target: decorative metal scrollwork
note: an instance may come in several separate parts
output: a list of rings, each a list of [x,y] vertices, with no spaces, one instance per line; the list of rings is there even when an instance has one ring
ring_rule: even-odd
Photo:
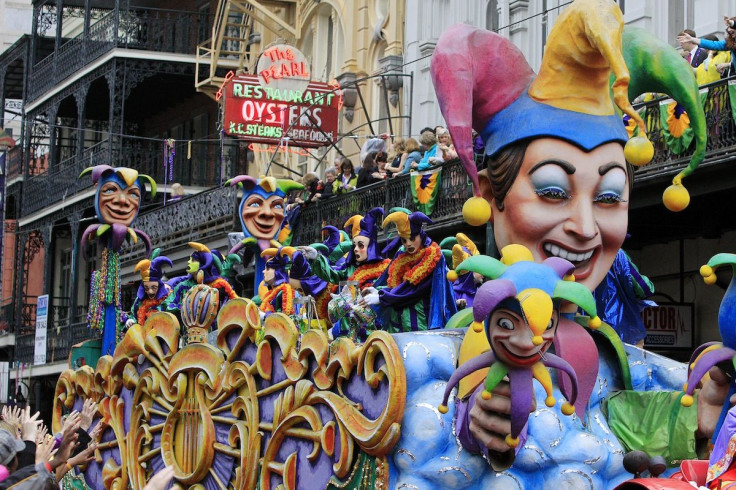
[[[162,312],[152,315],[145,324],[132,326],[112,356],[102,357],[94,371],[89,367],[63,372],[57,384],[54,411],[54,425],[57,430],[64,412],[80,406],[85,398],[94,398],[100,405],[100,421],[105,425],[96,459],[83,474],[92,488],[142,488],[151,474],[166,465],[173,465],[177,482],[185,488],[378,488],[388,486],[387,455],[398,440],[406,397],[406,379],[400,351],[390,334],[377,330],[361,345],[342,337],[331,342],[322,331],[313,330],[301,335],[290,318],[278,312],[261,321],[256,305],[248,299],[236,299],[224,304],[217,317],[216,345],[195,342],[180,348],[185,335],[174,315]]]

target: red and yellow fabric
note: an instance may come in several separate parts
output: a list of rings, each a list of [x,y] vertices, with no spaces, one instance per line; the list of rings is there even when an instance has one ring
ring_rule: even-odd
[[[282,293],[281,298],[281,308],[279,312],[289,315],[293,315],[295,311],[294,306],[295,291],[288,283],[284,283],[268,291],[262,298],[261,304],[259,308],[262,312],[272,313],[277,311],[275,307],[274,303],[279,293]]]
[[[431,215],[435,205],[441,184],[441,167],[419,172],[411,172],[410,186],[415,206],[417,210],[422,212],[427,216]]]
[[[389,267],[387,281],[388,288],[394,288],[406,281],[415,286],[419,284],[431,275],[440,259],[442,255],[439,245],[433,242],[431,245],[413,254],[404,253],[400,255],[392,261]]]

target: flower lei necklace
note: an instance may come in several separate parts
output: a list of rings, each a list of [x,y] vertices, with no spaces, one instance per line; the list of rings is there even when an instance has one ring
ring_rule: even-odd
[[[429,246],[413,254],[403,253],[392,262],[389,267],[387,283],[388,287],[392,288],[397,286],[406,281],[415,286],[419,284],[429,276],[434,270],[441,256],[441,251],[439,247],[436,243],[432,242]]]
[[[377,278],[381,276],[390,262],[390,259],[385,259],[381,261],[365,264],[358,266],[348,279],[350,281],[357,281],[361,290],[366,287],[370,287]]]
[[[282,293],[282,313],[289,315],[294,314],[294,292],[292,287],[288,283],[284,283],[270,290],[262,299],[260,310],[264,312],[276,312],[272,302],[281,291]]]

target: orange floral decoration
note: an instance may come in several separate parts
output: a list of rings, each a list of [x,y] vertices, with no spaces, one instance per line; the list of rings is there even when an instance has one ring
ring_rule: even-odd
[[[167,297],[166,295],[160,299],[155,299],[147,298],[142,301],[140,306],[136,314],[136,319],[138,324],[143,325],[150,314],[154,312],[156,307],[160,305]]]
[[[387,285],[391,288],[395,287],[406,281],[415,286],[419,284],[432,274],[442,255],[439,245],[433,242],[431,245],[413,254],[403,253],[392,262],[389,267]]]
[[[668,129],[673,137],[680,138],[690,126],[690,121],[689,117],[682,107],[676,102],[671,102],[667,108],[667,115],[668,113],[667,121]]]
[[[275,312],[275,309],[272,303],[279,293],[283,293],[281,298],[282,304],[281,312],[288,315],[292,315],[294,312],[294,297],[295,295],[294,290],[288,283],[284,283],[270,290],[262,299],[260,310],[264,312]]]
[[[381,276],[390,263],[390,259],[385,259],[379,262],[374,262],[362,265],[356,268],[354,272],[349,276],[348,281],[357,281],[360,290],[372,286],[373,282]]]
[[[234,291],[229,283],[224,278],[218,278],[208,284],[208,286],[219,289],[223,289],[227,295],[229,299],[233,299],[239,297]]]

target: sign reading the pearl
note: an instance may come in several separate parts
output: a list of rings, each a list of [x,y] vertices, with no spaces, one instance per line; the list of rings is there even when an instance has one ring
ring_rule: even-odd
[[[248,141],[278,145],[283,137],[290,137],[289,145],[299,147],[318,147],[328,145],[337,138],[339,102],[340,96],[330,84],[310,81],[305,90],[295,90],[287,88],[277,88],[261,85],[258,77],[251,75],[241,75],[232,79],[225,89],[225,130],[227,134]]]

